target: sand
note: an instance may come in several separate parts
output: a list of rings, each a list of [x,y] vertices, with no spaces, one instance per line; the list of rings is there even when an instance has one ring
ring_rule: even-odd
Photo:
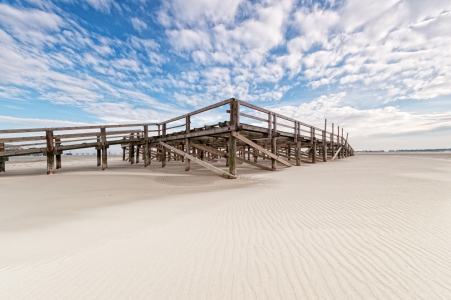
[[[95,156],[63,156],[63,168],[54,175],[44,175],[45,165],[43,158],[18,158],[7,163],[7,173],[0,174],[0,299],[451,299],[451,165],[450,154],[400,155],[361,155],[332,162],[288,168],[281,166],[277,172],[267,172],[241,165],[237,170],[242,176],[237,180],[226,180],[194,164],[191,172],[185,172],[182,163],[170,162],[164,170],[156,162],[144,169],[142,164],[130,166],[116,157],[110,157],[109,170],[102,172],[95,165]]]

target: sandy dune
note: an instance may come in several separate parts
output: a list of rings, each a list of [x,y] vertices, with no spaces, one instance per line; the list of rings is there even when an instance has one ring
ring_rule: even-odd
[[[192,163],[191,172],[185,172],[182,163],[170,162],[163,170],[156,162],[144,169],[141,164],[130,166],[116,157],[110,159],[110,169],[102,172],[95,166],[95,156],[63,156],[63,168],[54,175],[45,176],[45,162],[40,158],[12,159],[7,165],[7,173],[0,174],[0,299],[451,299],[451,161],[447,155],[361,155],[332,162],[281,169],[276,172],[267,172],[241,165],[237,171],[243,176],[237,180],[226,180]]]

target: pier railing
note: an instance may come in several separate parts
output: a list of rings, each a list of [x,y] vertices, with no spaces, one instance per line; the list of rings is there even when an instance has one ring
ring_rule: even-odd
[[[0,130],[0,171],[5,171],[5,163],[9,157],[36,154],[42,154],[47,157],[47,173],[54,173],[55,159],[56,157],[56,169],[61,168],[61,155],[65,151],[88,148],[95,148],[97,152],[97,166],[102,165],[102,170],[107,169],[107,149],[112,145],[122,145],[124,159],[127,148],[129,153],[128,160],[134,163],[134,148],[137,148],[137,155],[141,150],[146,167],[150,162],[153,153],[155,159],[162,161],[164,166],[166,162],[166,153],[180,153],[175,148],[168,151],[166,147],[173,147],[167,143],[177,144],[178,148],[185,148],[188,153],[192,151],[198,153],[193,148],[199,149],[199,145],[194,146],[190,145],[190,140],[208,137],[220,138],[221,142],[215,143],[216,149],[222,149],[229,161],[234,160],[237,152],[242,153],[246,152],[250,158],[250,143],[255,143],[243,136],[239,135],[238,149],[229,143],[235,143],[235,138],[232,133],[241,133],[251,136],[257,134],[260,145],[254,144],[253,156],[255,162],[257,157],[268,157],[275,154],[277,158],[272,158],[273,170],[280,156],[294,158],[299,166],[302,157],[307,155],[311,162],[316,163],[318,154],[322,154],[324,162],[329,158],[333,159],[354,155],[354,151],[348,142],[348,136],[344,137],[343,128],[336,127],[332,123],[329,132],[326,119],[323,129],[234,98],[231,98],[220,102],[174,118],[158,123],[149,123],[81,126],[48,128],[12,129]],[[214,109],[216,119],[224,114],[228,119],[217,123],[192,128],[192,119],[206,113],[211,113]],[[245,120],[251,120],[250,124],[241,122],[241,117]],[[294,157],[291,152],[292,145],[296,149]],[[277,139],[283,142],[282,146],[277,146]],[[271,151],[265,154],[266,148],[271,148]],[[303,145],[308,151],[301,152]],[[215,151],[211,148],[208,154]],[[185,129],[180,131],[175,130],[178,128]],[[161,141],[165,146],[158,145]],[[178,158],[184,159],[178,154]],[[235,173],[235,169],[230,172]]]

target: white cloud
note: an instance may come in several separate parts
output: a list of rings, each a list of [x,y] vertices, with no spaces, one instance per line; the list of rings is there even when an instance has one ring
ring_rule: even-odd
[[[158,19],[161,24],[166,27],[170,27],[172,25],[179,28],[183,28],[187,25],[204,25],[208,23],[227,23],[232,22],[235,17],[238,7],[242,0],[194,0],[190,1],[180,0],[170,0],[163,3],[162,9],[158,11]]]
[[[335,130],[339,126],[349,132],[350,142],[356,149],[364,149],[365,143],[369,138],[392,137],[406,137],[412,139],[416,139],[420,133],[426,135],[433,131],[439,130],[443,128],[451,128],[451,110],[438,113],[434,113],[416,114],[400,110],[399,108],[391,106],[386,106],[381,108],[369,109],[360,109],[341,104],[346,96],[346,93],[341,93],[321,96],[308,103],[304,103],[298,106],[285,106],[279,107],[273,110],[281,114],[324,129],[324,119],[327,119],[329,125],[328,130],[331,131],[331,123],[335,123]]]
[[[207,50],[211,49],[210,38],[205,32],[186,29],[180,30],[170,30],[166,32],[168,36],[169,41],[174,48],[178,50],[186,51],[190,51],[200,49]]]
[[[109,13],[111,9],[111,7],[117,3],[113,0],[85,0],[88,4],[98,11],[106,13]],[[119,6],[115,5],[116,8]]]
[[[136,17],[132,17],[131,20],[132,25],[134,29],[140,32],[141,32],[146,29],[147,29],[147,24],[143,21]]]

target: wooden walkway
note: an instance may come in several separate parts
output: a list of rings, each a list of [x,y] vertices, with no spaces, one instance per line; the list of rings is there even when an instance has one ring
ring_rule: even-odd
[[[141,154],[145,166],[149,165],[152,159],[159,161],[164,168],[168,160],[184,162],[186,171],[190,171],[190,163],[194,162],[226,178],[237,178],[236,165],[244,163],[268,171],[276,170],[278,163],[287,167],[292,167],[292,160],[296,166],[306,163],[339,159],[354,155],[354,151],[348,142],[348,136],[343,137],[343,130],[338,127],[336,131],[333,123],[328,131],[326,119],[324,128],[318,128],[267,110],[237,99],[232,98],[187,114],[159,123],[84,126],[76,127],[44,128],[0,130],[0,172],[5,172],[5,163],[10,156],[19,156],[35,154],[42,154],[47,157],[47,175],[62,167],[61,157],[64,151],[94,147],[97,151],[97,164],[104,170],[108,168],[108,148],[113,145],[122,145],[123,160],[133,164],[138,162]],[[209,119],[220,115],[226,113],[228,120],[211,125],[191,129],[191,124],[202,122],[202,118],[193,122],[193,118],[198,117],[202,114],[209,113]],[[228,168],[228,172],[210,164],[222,160]],[[260,160],[271,160],[271,166],[263,165]],[[176,130],[183,126],[182,132]]]

